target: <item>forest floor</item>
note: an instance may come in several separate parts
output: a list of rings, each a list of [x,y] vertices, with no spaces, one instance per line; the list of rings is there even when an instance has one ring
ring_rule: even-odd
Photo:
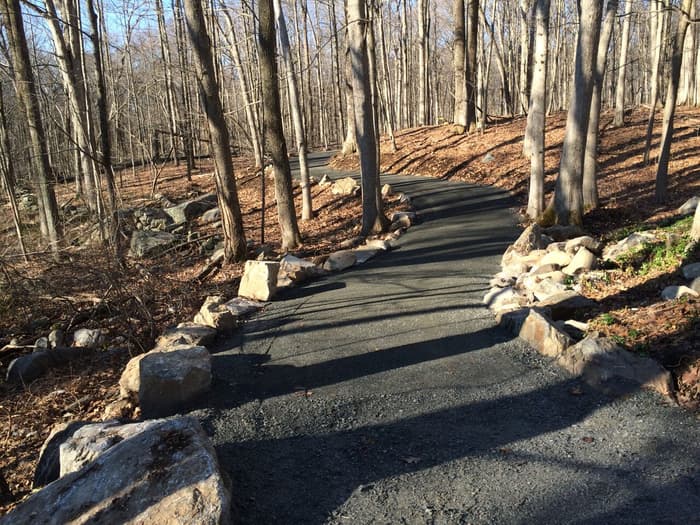
[[[39,449],[54,424],[71,420],[100,420],[105,405],[118,397],[117,381],[126,362],[133,356],[151,348],[156,337],[166,328],[193,317],[207,295],[235,296],[243,267],[233,264],[201,282],[195,278],[208,261],[204,246],[215,231],[212,225],[194,225],[198,238],[157,259],[116,261],[108,250],[84,243],[90,235],[83,220],[67,224],[66,235],[71,241],[57,263],[47,254],[35,254],[27,264],[19,259],[7,205],[2,207],[5,228],[0,233],[0,348],[14,338],[27,347],[56,327],[69,331],[84,327],[104,329],[109,339],[124,338],[118,349],[98,352],[19,389],[0,382],[0,473],[7,481],[14,497],[0,506],[0,516],[29,493]],[[651,354],[674,371],[679,387],[679,401],[693,409],[699,403],[700,345],[699,301],[658,301],[659,286],[679,283],[678,260],[672,258],[668,264],[643,274],[628,269],[611,272],[608,283],[585,292],[600,301],[601,310],[591,314],[597,329],[620,340],[633,350]],[[669,205],[659,206],[653,202],[654,167],[642,164],[645,117],[641,112],[630,115],[626,127],[612,130],[609,115],[604,115],[600,154],[602,208],[586,215],[586,228],[606,238],[640,227],[648,227],[674,216],[674,210],[691,195],[700,195],[700,111],[680,109],[672,155]],[[503,187],[525,204],[530,163],[520,154],[525,119],[496,122],[483,134],[456,135],[449,125],[401,131],[396,136],[398,150],[391,154],[388,141],[382,143],[382,171],[424,175]],[[121,171],[118,182],[124,207],[156,206],[151,190],[154,175],[159,175],[156,191],[175,203],[214,190],[213,169],[207,161],[201,161],[190,182],[184,176],[184,165]],[[360,201],[356,198],[339,198],[317,185],[312,188],[317,219],[300,224],[305,245],[294,253],[305,258],[327,254],[359,231]],[[237,159],[236,167],[247,238],[253,240],[249,256],[256,256],[260,249],[260,180],[246,159]],[[553,186],[564,132],[565,114],[548,119],[546,164],[548,192]],[[266,243],[273,253],[280,249],[272,183],[266,194]],[[72,202],[73,186],[57,186],[59,202],[64,206]],[[335,160],[335,169],[356,169],[357,160],[349,158]],[[18,353],[0,351],[0,374]],[[30,237],[37,229],[28,224],[26,236]],[[301,197],[296,187],[297,206]]]
[[[582,293],[598,302],[599,308],[588,315],[592,327],[603,335],[611,337],[632,351],[655,358],[671,371],[675,379],[679,403],[692,410],[700,409],[700,301],[697,297],[664,302],[659,293],[666,286],[686,283],[680,271],[680,265],[698,261],[699,249],[687,254],[667,242],[666,246],[651,247],[622,267],[608,270],[605,281],[583,287]],[[654,201],[655,164],[646,165],[643,160],[647,115],[647,110],[639,110],[627,115],[625,127],[612,128],[612,113],[603,114],[598,158],[600,207],[584,216],[584,229],[604,240],[618,240],[637,230],[664,228],[667,236],[684,241],[683,234],[688,235],[692,218],[680,219],[676,211],[689,197],[700,196],[700,109],[678,107],[669,170],[669,199],[662,206]],[[497,186],[511,192],[520,204],[520,216],[524,222],[530,169],[529,162],[521,153],[525,118],[495,122],[483,133],[457,134],[450,125],[402,130],[395,135],[397,150],[392,152],[391,143],[385,136],[381,144],[381,172],[432,176],[442,179]],[[554,189],[567,115],[558,114],[547,119],[545,166],[547,195]],[[358,169],[356,157],[336,157],[331,164],[336,169]],[[660,118],[658,114],[652,142],[651,159],[655,158],[660,137]]]
[[[122,259],[119,263],[108,249],[85,242],[95,230],[86,220],[68,221],[66,227],[67,246],[57,262],[45,253],[32,255],[28,264],[13,254],[19,253],[8,206],[2,208],[6,228],[0,235],[3,250],[0,256],[0,410],[0,470],[13,494],[11,501],[0,502],[0,516],[29,493],[40,448],[54,424],[74,420],[100,420],[105,406],[118,397],[118,380],[127,361],[135,355],[151,349],[156,338],[167,328],[192,319],[208,294],[235,298],[243,268],[242,264],[229,265],[204,280],[195,278],[206,265],[213,243],[210,238],[219,239],[216,226],[194,223],[191,229],[197,236],[191,241],[155,259]],[[67,333],[80,328],[101,328],[108,338],[106,348],[59,368],[23,387],[15,387],[3,382],[9,362],[20,354],[31,352],[35,340],[54,328],[61,328]],[[125,170],[117,175],[123,207],[159,207],[159,195],[175,203],[214,191],[213,168],[209,160],[201,160],[190,182],[185,178],[185,167],[168,164],[152,169]],[[311,259],[336,251],[340,242],[359,235],[361,207],[360,197],[341,197],[333,195],[330,187],[313,184],[312,191],[316,219],[299,223],[304,243],[294,254]],[[250,249],[248,257],[256,257],[261,250],[260,235],[261,212],[260,178],[248,159],[239,158],[235,161],[239,196]],[[273,180],[266,183],[265,248],[267,257],[280,253],[280,234],[277,222]],[[57,186],[57,198],[63,211],[69,203],[75,204],[73,185]],[[388,210],[404,209],[396,197],[388,197]],[[27,220],[27,236],[31,246],[37,227]],[[121,235],[120,250],[128,251],[129,237]],[[296,209],[301,207],[300,187],[295,183]],[[155,174],[159,177],[154,199],[150,194]],[[26,347],[22,349],[4,347],[12,340]]]

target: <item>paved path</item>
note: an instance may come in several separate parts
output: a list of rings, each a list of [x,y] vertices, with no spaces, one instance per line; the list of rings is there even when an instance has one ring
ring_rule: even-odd
[[[418,178],[385,177],[398,190],[412,194],[422,222],[401,238],[401,248],[355,269],[308,285],[270,306],[214,355],[215,381],[213,397],[202,411],[226,470],[230,473],[236,513],[245,524],[407,523],[700,523],[700,447],[698,419],[643,391],[616,400],[600,395],[545,361],[496,326],[491,315],[480,302],[504,248],[517,234],[506,195],[498,190]]]

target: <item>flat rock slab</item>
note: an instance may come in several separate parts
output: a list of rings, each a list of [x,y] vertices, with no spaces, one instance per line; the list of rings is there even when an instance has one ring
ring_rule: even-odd
[[[225,307],[233,313],[238,318],[242,318],[258,311],[265,307],[265,303],[242,297],[237,297],[225,303]]]
[[[162,523],[188,525],[195,523],[230,524],[230,495],[219,469],[216,454],[198,422],[192,418],[175,418],[114,427],[103,425],[82,428],[79,433],[98,440],[99,445],[94,448],[80,444],[79,436],[71,446],[79,455],[83,454],[91,460],[75,466],[79,469],[62,477],[36,493],[10,513],[0,519],[1,525],[59,525],[67,523],[82,524],[123,524]]]
[[[171,207],[165,208],[163,211],[169,215],[175,224],[181,224],[192,220],[200,216],[209,210],[217,207],[217,198],[215,194],[207,194],[200,197],[179,204]]]
[[[357,258],[354,252],[349,250],[339,251],[332,254],[328,257],[324,264],[323,269],[330,272],[336,272],[345,270],[355,265]]]
[[[178,241],[178,237],[172,233],[161,231],[154,231],[138,230],[132,233],[130,244],[130,253],[133,257],[140,258],[150,258],[159,255],[169,248],[175,245]]]
[[[176,328],[167,329],[156,341],[156,346],[161,348],[179,345],[210,346],[215,340],[217,333],[216,329],[208,326],[192,322],[179,323]]]

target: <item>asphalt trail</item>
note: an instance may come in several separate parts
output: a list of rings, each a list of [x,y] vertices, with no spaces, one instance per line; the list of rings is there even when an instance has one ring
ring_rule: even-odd
[[[507,195],[497,189],[411,177],[382,176],[397,190],[411,194],[421,222],[400,239],[401,247],[359,267],[294,290],[247,323],[241,332],[221,346],[213,357],[215,379],[213,393],[199,411],[231,478],[236,517],[244,524],[409,523],[700,523],[700,435],[696,418],[647,392],[634,392],[612,399],[589,389],[498,328],[480,300],[505,248],[518,235]],[[323,155],[312,159],[316,175],[325,172]]]

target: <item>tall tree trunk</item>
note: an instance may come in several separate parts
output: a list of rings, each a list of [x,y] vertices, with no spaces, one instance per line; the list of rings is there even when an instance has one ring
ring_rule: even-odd
[[[650,106],[647,124],[644,154],[644,161],[647,165],[650,160],[650,152],[656,106],[659,99],[659,77],[663,55],[665,26],[665,15],[662,0],[652,0],[650,3],[650,10],[654,8],[655,14],[651,13],[655,22],[655,43],[652,55],[653,59],[652,66],[652,71],[650,79],[651,91],[649,102]]]
[[[544,165],[545,131],[546,93],[548,50],[549,19],[550,0],[537,0],[535,6],[535,47],[533,55],[533,71],[526,135],[529,139],[531,167],[530,183],[527,210],[527,215],[535,220],[544,210]]]
[[[583,224],[582,176],[587,132],[594,78],[596,55],[600,32],[602,0],[578,0],[579,24],[574,73],[574,89],[571,94],[565,135],[560,160],[559,175],[557,179],[553,203],[555,219],[558,224]]]
[[[226,262],[245,260],[248,252],[244,234],[242,216],[238,199],[229,140],[229,134],[219,96],[219,87],[216,81],[210,40],[206,29],[201,0],[184,0],[185,15],[189,37],[193,47],[200,97],[206,113],[210,135],[212,153],[215,165],[217,194],[221,213],[224,239],[224,258]]]
[[[614,25],[618,4],[618,0],[608,0],[599,40],[594,75],[594,84],[592,94],[584,159],[583,178],[583,202],[585,211],[597,208],[599,204],[596,173],[597,173],[597,151],[599,139],[599,126],[601,106],[602,91],[606,65],[608,49]]]
[[[683,48],[685,36],[690,20],[690,13],[693,0],[683,0],[680,7],[680,12],[677,29],[672,44],[671,72],[664,109],[663,126],[657,170],[656,174],[655,197],[658,203],[664,203],[667,197],[668,179],[668,165],[673,134],[673,126],[683,55]]]
[[[530,49],[530,16],[533,0],[520,0],[520,60],[519,77],[520,99],[520,114],[524,114],[528,112],[529,96],[529,63],[531,54]]]
[[[454,95],[454,109],[453,122],[463,133],[467,128],[467,82],[466,59],[466,39],[465,0],[453,0],[453,17],[454,21],[453,46]]]
[[[627,89],[626,81],[629,40],[630,27],[632,15],[632,0],[624,0],[625,7],[624,8],[620,49],[620,55],[618,67],[618,72],[615,95],[615,110],[613,124],[616,128],[624,125],[624,118],[625,96]]]
[[[300,169],[300,178],[302,194],[302,220],[309,220],[313,218],[313,212],[307,156],[306,138],[297,85],[297,79],[293,63],[286,24],[280,0],[273,0],[282,54],[290,97],[290,103]]]
[[[355,125],[360,161],[362,196],[362,220],[361,235],[365,236],[382,231],[385,227],[385,218],[383,214],[381,199],[377,199],[379,179],[379,172],[377,147],[371,98],[369,63],[366,40],[367,22],[365,0],[347,0],[348,31],[348,42],[352,67],[352,89],[354,105]]]
[[[46,140],[39,107],[38,90],[31,67],[29,53],[19,0],[1,0],[2,14],[7,31],[12,60],[15,89],[24,109],[29,129],[34,168],[35,180],[38,196],[42,234],[49,242],[51,251],[57,256],[61,231],[58,221],[58,208],[54,191],[49,182],[51,171]]]
[[[429,4],[430,0],[418,0],[417,6],[418,14],[418,92],[419,96],[418,105],[418,124],[422,126],[428,124],[429,120],[428,65],[429,33]]]
[[[468,0],[467,5],[467,58],[466,73],[467,81],[466,85],[467,105],[467,128],[472,130],[476,127],[477,119],[477,110],[476,106],[477,90],[477,70],[478,40],[479,0]]]
[[[275,183],[275,191],[283,250],[290,250],[295,248],[301,243],[301,239],[296,218],[292,189],[291,173],[282,123],[277,76],[276,53],[276,40],[272,0],[259,0],[258,5],[259,35],[259,54],[263,109],[263,122],[265,141],[265,148],[271,157]]]

